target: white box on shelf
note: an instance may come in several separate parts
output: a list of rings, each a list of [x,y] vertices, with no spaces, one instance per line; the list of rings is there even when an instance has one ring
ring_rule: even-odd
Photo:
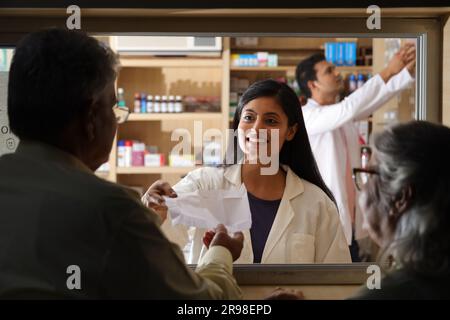
[[[195,157],[191,154],[180,155],[176,154],[170,154],[169,157],[169,166],[176,167],[191,167],[195,165],[194,158]]]
[[[168,36],[127,36],[117,36],[117,51],[129,54],[153,54],[178,56],[180,55],[193,54],[208,53],[218,55],[222,49],[222,37],[198,36],[199,37]]]
[[[147,153],[149,154],[145,154],[144,161],[146,167],[159,167],[164,165],[162,159],[161,154],[153,154]]]

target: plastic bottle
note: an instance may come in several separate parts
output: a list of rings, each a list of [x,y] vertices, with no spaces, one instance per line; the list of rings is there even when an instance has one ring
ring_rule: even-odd
[[[350,93],[356,90],[357,89],[357,85],[356,78],[354,74],[351,74],[349,78],[349,91]]]
[[[177,113],[181,113],[183,111],[182,100],[181,96],[178,96],[178,94],[175,98],[175,112]]]
[[[174,96],[170,95],[172,96],[169,96],[168,105],[168,112],[171,113],[175,112],[175,101]]]
[[[125,142],[124,140],[120,140],[118,141],[117,154],[117,166],[120,167],[125,167]]]
[[[134,98],[134,112],[136,113],[140,113],[141,109],[141,98],[139,93],[135,93]]]
[[[124,155],[125,163],[125,167],[131,167],[132,161],[132,150],[133,142],[130,140],[126,140],[125,143],[125,150]]]
[[[118,88],[117,100],[118,102],[118,107],[124,107],[126,106],[124,98],[124,89],[122,88]]]
[[[153,97],[152,95],[148,95],[147,97],[146,108],[146,112],[148,113],[152,113],[154,111],[153,108]]]
[[[155,96],[153,106],[153,110],[156,114],[157,113],[161,112],[160,103],[160,96],[156,95],[158,96]]]
[[[365,82],[364,75],[362,74],[358,74],[357,87],[357,89],[361,88],[364,84]]]
[[[163,95],[165,96],[162,96],[160,108],[161,108],[161,112],[163,113],[167,113],[168,111],[168,107],[167,96]]]
[[[147,107],[147,101],[145,93],[142,93],[141,96],[141,103],[140,105],[141,109],[141,113],[146,113]]]

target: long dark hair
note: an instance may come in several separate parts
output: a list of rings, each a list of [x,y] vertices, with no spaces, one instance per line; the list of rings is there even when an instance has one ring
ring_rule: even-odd
[[[288,118],[288,126],[298,125],[298,129],[293,139],[289,141],[285,141],[281,150],[279,160],[281,164],[288,165],[297,176],[314,184],[324,191],[331,200],[336,204],[335,198],[330,190],[325,184],[318,169],[315,159],[312,152],[308,136],[306,130],[300,103],[298,98],[294,91],[286,84],[270,79],[257,82],[251,85],[244,93],[240,99],[233,121],[233,128],[236,132],[238,128],[243,107],[253,100],[262,97],[273,97],[283,109]],[[235,134],[232,146],[234,154],[238,154],[238,147],[237,138]]]

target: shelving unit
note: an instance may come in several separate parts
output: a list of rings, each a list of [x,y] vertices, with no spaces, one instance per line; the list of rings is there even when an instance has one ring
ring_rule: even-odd
[[[230,71],[240,71],[261,72],[282,71],[291,72],[295,72],[296,66],[288,66],[266,67],[236,67],[234,66],[230,68]],[[336,69],[342,72],[371,72],[372,70],[372,66],[337,66]]]
[[[175,68],[180,67],[187,68],[210,67],[221,67],[223,63],[222,59],[200,58],[149,58],[137,56],[125,56],[120,58],[120,63],[121,67],[133,67],[156,68]]]
[[[127,105],[132,112],[134,92],[144,92],[152,95],[211,96],[220,97],[221,112],[146,113],[131,113],[126,123],[119,125],[109,161],[110,169],[108,173],[102,172],[96,173],[100,177],[129,186],[138,187],[144,190],[157,179],[163,179],[171,183],[175,183],[183,176],[197,167],[117,167],[117,140],[140,140],[147,145],[154,145],[168,158],[168,154],[179,141],[171,141],[171,133],[178,128],[185,128],[194,136],[194,121],[201,121],[203,131],[211,128],[228,129],[229,96],[229,38],[223,38],[223,48],[220,57],[203,56],[179,57],[161,57],[130,55],[119,55],[120,71],[116,86],[123,88],[125,92],[124,97]],[[113,50],[117,51],[115,37],[110,37],[102,41],[107,41]]]
[[[302,56],[323,50],[323,43],[331,39],[285,38],[261,38],[261,45],[257,48],[237,48],[235,38],[223,37],[221,57],[204,56],[180,57],[161,57],[130,55],[119,55],[121,69],[115,86],[124,88],[125,92],[124,98],[129,108],[133,109],[134,92],[145,92],[152,95],[165,95],[220,96],[221,112],[146,113],[131,113],[126,123],[119,125],[109,161],[111,171],[98,173],[100,177],[129,186],[138,186],[145,189],[157,179],[163,179],[171,183],[176,183],[183,176],[197,167],[117,167],[117,141],[125,139],[142,141],[149,145],[155,145],[168,159],[168,154],[178,141],[171,141],[171,133],[178,128],[185,128],[194,136],[194,121],[202,121],[202,131],[212,128],[219,129],[224,133],[230,126],[229,112],[230,108],[230,80],[232,76],[249,77],[250,83],[262,77],[295,77],[296,62],[300,61]],[[278,67],[236,67],[230,65],[231,52],[273,51],[282,50],[284,62]],[[372,68],[367,66],[337,67],[343,74],[353,72],[372,73]],[[116,52],[114,37],[109,37],[109,44]],[[227,148],[225,143],[222,148]]]
[[[191,171],[195,169],[197,167],[176,167],[164,166],[162,167],[118,167],[117,170],[117,174],[186,174]]]
[[[148,114],[142,113],[131,113],[129,116],[127,121],[163,121],[174,120],[182,121],[205,120],[222,120],[222,113],[216,112],[218,113],[187,112],[183,112],[181,113],[153,113]]]
[[[359,72],[368,73],[372,72],[373,69],[372,66],[337,66],[336,69],[341,72]]]
[[[230,71],[244,71],[259,72],[278,71],[290,71],[295,70],[295,66],[287,66],[267,67],[240,67],[232,66],[230,69]]]

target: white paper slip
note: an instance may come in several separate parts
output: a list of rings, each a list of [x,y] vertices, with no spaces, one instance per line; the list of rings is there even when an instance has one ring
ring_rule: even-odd
[[[235,232],[250,229],[251,225],[251,214],[246,190],[243,185],[240,189],[226,190],[205,190],[179,194],[177,198],[169,198],[165,197],[165,199],[173,225],[182,224],[191,227],[206,228],[210,229],[214,228],[220,223],[225,225],[229,232]]]

